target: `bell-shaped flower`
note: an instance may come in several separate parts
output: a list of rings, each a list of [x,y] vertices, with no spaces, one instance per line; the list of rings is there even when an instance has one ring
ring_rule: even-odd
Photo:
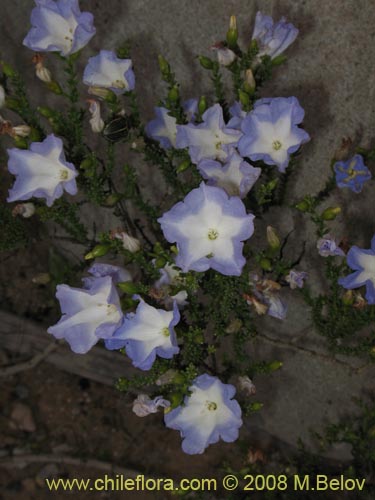
[[[225,275],[239,276],[246,261],[242,254],[243,242],[253,234],[254,228],[253,222],[254,216],[246,213],[246,209],[242,201],[237,197],[229,197],[223,189],[201,183],[200,187],[193,190],[187,195],[183,201],[176,204],[158,220],[160,224],[165,237],[170,243],[177,243],[178,253],[176,257],[176,265],[186,272],[190,270],[202,272],[211,268]]]
[[[89,58],[88,63],[84,71],[83,81],[87,86],[109,89],[117,95],[119,95],[134,89],[135,85],[135,77],[132,68],[132,61],[129,59],[124,59],[118,58],[114,52],[106,50],[101,50],[99,54],[96,56]]]
[[[355,289],[366,285],[366,293],[365,298],[369,304],[375,304],[375,234],[371,241],[371,249],[362,249],[356,246],[351,247],[347,255],[347,265],[355,272],[343,278],[339,278],[338,283],[346,289]]]
[[[58,52],[64,57],[73,54],[83,48],[90,40],[94,35],[96,31],[93,25],[93,15],[88,12],[81,12],[79,6],[78,0],[35,0],[36,6],[32,11],[31,16],[31,23],[32,27],[23,42],[24,45],[37,52]]]
[[[224,165],[217,161],[213,160],[202,160],[198,165],[198,169],[204,179],[208,180],[207,184],[223,188],[229,196],[239,196],[241,199],[247,197],[246,196],[261,174],[261,169],[253,167],[246,161],[233,149],[226,160]]]
[[[257,41],[259,49],[258,56],[260,57],[266,55],[270,56],[273,59],[285,51],[290,44],[296,39],[299,31],[293,24],[286,22],[286,19],[283,17],[275,24],[272,18],[257,11],[252,39]]]
[[[368,168],[365,166],[363,157],[356,153],[353,157],[346,161],[339,161],[334,164],[334,169],[336,176],[336,183],[339,188],[348,188],[356,193],[360,193],[362,191],[364,183],[371,179],[372,175]]]
[[[105,342],[106,347],[111,350],[125,347],[127,355],[132,359],[134,366],[143,370],[148,370],[152,367],[157,355],[163,358],[170,359],[179,352],[174,326],[178,324],[181,317],[175,302],[172,311],[167,311],[150,306],[141,299],[135,313],[127,314],[122,325],[117,331],[114,336]]]
[[[119,298],[112,279],[110,276],[94,279],[90,284],[88,289],[73,288],[67,285],[58,285],[56,296],[60,302],[60,305],[63,315],[59,322],[55,325],[50,327],[47,331],[59,339],[65,339],[70,345],[73,352],[82,354],[86,353],[101,339],[107,339],[111,337],[120,325],[123,318]]]
[[[238,147],[241,156],[249,158],[254,161],[260,160],[269,165],[277,165],[280,172],[284,172],[289,162],[290,155],[298,150],[301,145],[310,139],[309,135],[302,129],[296,126],[301,123],[304,117],[304,111],[295,97],[287,98],[267,98],[258,100],[254,106],[254,110],[250,112],[242,122],[242,130],[244,134],[239,142]]]
[[[223,111],[219,103],[207,109],[202,116],[203,122],[197,125],[191,124],[177,126],[176,148],[180,149],[188,147],[190,157],[193,163],[197,164],[204,159],[212,159],[225,160],[227,156],[226,146],[231,145],[235,146],[242,135],[241,131],[230,128],[225,124],[223,116]]]
[[[241,409],[237,401],[233,399],[236,391],[233,385],[223,383],[216,377],[204,374],[196,378],[189,389],[191,394],[185,397],[184,404],[166,413],[164,417],[165,423],[168,428],[179,430],[183,439],[182,444],[182,450],[188,454],[202,454],[209,445],[216,443],[221,439],[226,442],[233,442],[238,438],[239,429],[242,425]]]
[[[8,202],[12,202],[18,200],[27,200],[33,197],[42,198],[46,199],[47,206],[51,206],[56,199],[62,196],[64,190],[73,195],[77,194],[77,188],[75,179],[78,174],[73,164],[66,162],[62,140],[51,134],[42,142],[36,142],[32,143],[29,150],[23,150],[16,148],[8,150],[9,157],[8,170],[17,177],[12,189],[9,192]]]
[[[145,129],[148,136],[159,142],[162,148],[167,149],[176,147],[177,125],[176,118],[170,116],[170,112],[168,109],[161,107],[155,107],[154,110],[156,117],[147,124]],[[189,99],[182,104],[183,108],[189,122],[193,121],[198,109],[198,99]]]

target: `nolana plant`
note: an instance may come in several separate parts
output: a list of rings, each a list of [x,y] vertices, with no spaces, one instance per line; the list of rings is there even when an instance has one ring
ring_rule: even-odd
[[[225,39],[213,45],[211,57],[200,55],[197,60],[212,80],[212,94],[205,96],[183,96],[169,62],[160,54],[159,67],[166,89],[164,97],[155,101],[154,118],[145,125],[138,107],[136,68],[131,58],[129,42],[113,50],[103,50],[87,59],[84,48],[95,34],[94,15],[81,11],[77,0],[37,0],[30,19],[31,27],[22,43],[34,52],[35,74],[47,91],[56,95],[55,106],[32,109],[22,77],[7,61],[3,60],[0,92],[1,132],[14,145],[8,149],[8,170],[14,177],[5,206],[1,207],[1,249],[6,250],[27,245],[29,220],[37,219],[50,230],[60,224],[70,241],[82,244],[82,263],[75,270],[84,273],[81,283],[58,283],[56,294],[62,313],[61,319],[47,331],[57,339],[64,339],[77,355],[83,355],[99,342],[108,350],[120,350],[138,370],[137,376],[117,381],[117,389],[135,394],[133,410],[140,418],[162,410],[166,427],[181,431],[183,451],[197,455],[219,440],[233,442],[238,438],[243,416],[260,409],[262,404],[251,399],[255,392],[254,379],[258,373],[273,373],[283,364],[275,359],[249,360],[245,347],[257,334],[255,316],[266,314],[281,322],[288,312],[282,288],[289,287],[304,296],[319,331],[328,338],[331,347],[346,353],[372,353],[373,335],[345,348],[344,340],[374,320],[375,242],[364,249],[337,240],[329,233],[329,222],[339,216],[340,207],[318,208],[337,186],[359,193],[372,175],[365,163],[374,159],[374,151],[358,151],[346,143],[332,162],[332,174],[324,190],[315,196],[308,195],[295,203],[295,209],[310,216],[317,228],[317,247],[326,264],[329,293],[315,297],[304,284],[309,275],[303,265],[303,251],[297,251],[292,261],[283,258],[289,235],[279,235],[275,228],[262,226],[263,216],[271,206],[283,206],[286,181],[296,168],[301,148],[311,138],[303,127],[304,109],[296,96],[259,98],[262,85],[272,77],[272,70],[286,60],[284,52],[297,36],[299,31],[283,18],[277,22],[258,11],[246,47],[239,47],[236,18],[232,15]],[[86,225],[80,209],[87,204],[112,209],[119,226],[98,234]],[[158,180],[159,191],[151,196],[139,185],[142,172]],[[64,77],[55,78],[48,66],[52,57],[62,65]],[[267,235],[264,249],[253,243],[253,231]],[[230,74],[232,89],[224,88],[223,72]],[[83,74],[76,73],[78,59],[86,61]],[[134,166],[127,158],[130,150],[139,157]]]

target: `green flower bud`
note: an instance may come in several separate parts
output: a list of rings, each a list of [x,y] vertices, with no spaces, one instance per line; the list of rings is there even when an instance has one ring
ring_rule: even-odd
[[[168,95],[168,99],[169,101],[174,103],[178,101],[179,97],[179,93],[178,86],[176,85],[169,90]]]
[[[262,258],[260,261],[260,265],[263,270],[267,271],[271,271],[272,269],[272,264],[270,260],[271,259],[266,258]]]
[[[325,220],[334,220],[341,212],[341,208],[339,207],[328,207],[321,215],[322,219]]]
[[[230,18],[229,28],[226,35],[226,40],[229,48],[232,49],[236,47],[237,46],[238,34],[236,19],[236,18],[233,14]]]
[[[267,226],[267,240],[269,245],[272,250],[277,250],[281,247],[281,243],[279,238],[275,230],[272,226]]]
[[[283,365],[284,364],[280,361],[276,361],[276,360],[272,362],[267,366],[270,372],[276,371],[282,367]]]
[[[198,110],[201,116],[206,110],[207,108],[207,101],[205,96],[201,96],[199,100],[198,106]]]
[[[344,294],[342,298],[342,300],[343,304],[348,305],[352,305],[354,302],[353,291],[351,290],[347,290]]]
[[[304,213],[308,211],[310,207],[309,203],[305,200],[302,200],[302,201],[296,204],[295,207],[299,211]]]
[[[183,172],[188,169],[191,165],[191,163],[190,159],[186,159],[177,167],[176,172],[179,173]]]
[[[155,267],[159,269],[164,267],[165,266],[167,262],[166,261],[163,257],[158,257],[155,261]]]
[[[161,55],[159,55],[158,58],[159,67],[161,72],[163,76],[171,74],[170,73],[170,66],[166,59]]]
[[[249,106],[250,102],[250,100],[249,95],[245,92],[241,90],[238,91],[239,97],[239,99],[241,103],[245,109]]]
[[[251,95],[254,93],[256,85],[255,79],[253,73],[251,69],[247,69],[245,73],[245,79],[243,87],[246,92],[247,93]]]
[[[198,58],[201,65],[204,69],[211,70],[215,67],[214,61],[213,61],[209,58],[205,56],[199,56]]]
[[[94,247],[95,248],[84,256],[85,260],[88,260],[103,256],[107,254],[111,247],[111,245],[107,243],[103,243],[105,244],[100,244]]]
[[[122,194],[118,193],[113,193],[107,197],[104,202],[104,205],[108,207],[112,207],[116,205],[122,198]]]
[[[61,87],[57,82],[53,81],[52,81],[45,84],[48,89],[52,92],[57,95],[61,95],[63,92]]]
[[[89,168],[93,166],[94,164],[93,159],[91,157],[87,157],[81,162],[80,167],[80,168],[84,170]]]

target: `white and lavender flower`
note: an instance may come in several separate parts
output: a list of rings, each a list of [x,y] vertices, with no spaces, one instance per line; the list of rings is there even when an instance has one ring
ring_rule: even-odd
[[[107,348],[112,350],[125,347],[127,355],[132,359],[134,366],[143,370],[149,370],[152,366],[157,356],[164,358],[170,359],[179,352],[179,349],[174,328],[178,323],[180,319],[180,314],[175,302],[172,311],[167,311],[150,306],[141,299],[135,313],[127,314],[122,325],[111,338],[105,342]]]
[[[283,17],[275,24],[272,18],[257,11],[252,39],[252,40],[256,40],[259,48],[258,57],[261,57],[267,55],[273,59],[278,56],[288,48],[296,38],[299,31],[293,24],[286,22],[286,19]]]
[[[204,374],[196,378],[189,389],[191,394],[185,397],[184,404],[166,413],[164,418],[166,427],[179,430],[183,439],[182,444],[182,450],[188,454],[202,454],[209,445],[216,443],[221,439],[226,442],[233,442],[238,438],[239,430],[242,425],[241,409],[237,401],[233,399],[236,391],[234,385],[224,384],[216,377]]]
[[[207,184],[223,188],[229,196],[239,196],[241,199],[247,197],[246,196],[261,174],[261,169],[254,167],[246,161],[233,149],[223,166],[219,161],[211,160],[202,160],[198,165],[198,169],[204,179],[208,180]]]
[[[16,180],[12,188],[9,192],[8,202],[20,200],[27,200],[33,197],[42,198],[46,199],[47,206],[51,206],[56,199],[62,196],[64,190],[74,196],[77,192],[77,188],[75,179],[78,174],[73,164],[66,162],[62,140],[51,134],[42,142],[36,142],[32,143],[29,150],[23,150],[16,148],[8,149],[9,159],[8,168],[10,172],[16,176]]]
[[[132,68],[132,61],[129,59],[124,59],[118,58],[114,52],[106,50],[101,50],[99,54],[96,56],[89,58],[88,63],[84,70],[83,81],[87,86],[107,89],[119,95],[134,89],[135,85],[135,77]]]
[[[225,275],[239,276],[246,261],[242,254],[243,242],[253,234],[254,228],[253,222],[254,216],[246,213],[246,209],[242,201],[237,197],[229,197],[223,189],[201,183],[200,187],[193,190],[187,195],[183,201],[176,204],[158,220],[160,224],[165,237],[170,243],[177,243],[178,253],[175,264],[185,272],[192,270],[202,272],[211,268]]]
[[[230,145],[235,146],[243,133],[233,128],[229,128],[224,121],[222,107],[218,104],[215,105],[207,109],[202,116],[203,122],[197,125],[191,124],[177,126],[176,147],[180,149],[188,147],[190,157],[193,163],[197,164],[204,159],[212,159],[225,160],[227,156],[226,147]]]
[[[290,155],[298,150],[303,143],[307,142],[310,138],[307,132],[297,126],[302,122],[304,115],[304,111],[295,97],[287,98],[266,98],[258,100],[254,105],[254,109],[243,119],[242,124],[243,137],[239,140],[238,147],[241,156],[249,158],[254,161],[260,160],[269,165],[277,165],[280,172],[284,172],[289,163]]]
[[[365,166],[363,157],[357,153],[353,157],[346,161],[339,161],[334,164],[334,169],[336,176],[336,183],[339,188],[348,188],[356,193],[360,193],[362,191],[364,183],[371,179],[372,176],[370,170]]]
[[[302,288],[303,288],[304,284],[304,280],[308,277],[308,273],[301,271],[296,271],[295,269],[291,269],[288,274],[285,278],[287,282],[288,282],[291,289]]]
[[[97,278],[87,284],[89,288],[82,289],[78,288],[74,288],[64,284],[57,286],[57,291],[56,296],[60,303],[61,310],[63,315],[59,322],[55,325],[46,330],[58,339],[65,339],[70,345],[73,352],[81,354],[87,353],[100,339],[107,339],[111,337],[120,325],[123,318],[119,298],[112,279],[109,275],[101,278]]]
[[[161,396],[158,396],[152,399],[147,395],[145,394],[141,394],[133,401],[132,410],[138,417],[145,417],[153,413],[157,413],[159,408],[168,408],[170,405],[170,401],[166,400]]]
[[[326,234],[321,238],[317,242],[317,247],[319,255],[324,257],[333,256],[345,256],[344,251],[337,245],[336,241],[330,234]]]
[[[342,278],[339,278],[338,283],[346,289],[355,289],[366,285],[366,293],[365,298],[369,304],[375,304],[375,234],[371,241],[371,249],[362,249],[356,246],[351,247],[347,255],[347,263],[350,268],[356,272]]]
[[[32,11],[31,16],[31,23],[32,27],[23,42],[24,45],[33,50],[39,52],[58,52],[63,56],[68,56],[75,53],[84,47],[94,35],[96,31],[93,25],[93,15],[88,12],[81,12],[79,6],[78,0],[35,0],[36,6]]]
[[[154,110],[156,117],[147,124],[145,129],[148,136],[159,142],[164,149],[168,149],[176,147],[177,125],[176,118],[170,116],[170,112],[167,108],[161,107],[155,107]],[[189,122],[193,121],[198,109],[198,99],[189,99],[182,104],[183,108]]]

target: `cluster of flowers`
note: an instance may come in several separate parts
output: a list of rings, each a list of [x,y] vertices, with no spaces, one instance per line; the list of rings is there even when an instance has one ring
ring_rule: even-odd
[[[187,123],[180,125],[165,107],[155,107],[156,118],[147,125],[146,133],[164,149],[187,149],[191,160],[202,176],[202,183],[168,211],[158,220],[166,240],[178,247],[175,262],[165,266],[154,288],[160,291],[166,289],[188,271],[206,272],[209,268],[228,276],[240,276],[244,267],[243,245],[254,233],[253,215],[248,213],[243,201],[261,174],[261,168],[250,163],[259,161],[276,166],[281,173],[285,172],[291,157],[310,137],[300,126],[304,117],[304,111],[295,97],[284,98],[265,98],[257,100],[250,112],[244,111],[240,103],[236,101],[230,109],[231,119],[225,123],[222,106],[216,104],[206,110],[198,121],[198,99],[190,99],[183,104]],[[90,277],[84,279],[82,289],[59,284],[57,294],[63,316],[59,322],[47,330],[58,339],[64,338],[75,353],[86,353],[102,338],[108,349],[125,349],[134,366],[142,370],[150,370],[157,356],[170,359],[180,351],[175,328],[181,319],[179,309],[187,304],[187,294],[184,290],[173,296],[164,293],[166,309],[158,309],[148,304],[139,296],[133,296],[139,302],[135,312],[123,315],[116,285],[133,279],[128,271],[116,266],[96,263],[89,270]],[[166,426],[181,431],[184,452],[192,454],[202,453],[207,446],[221,439],[228,442],[234,441],[242,424],[240,406],[234,399],[235,387],[204,373],[194,380],[182,405],[170,410],[170,402],[159,396],[153,400],[141,394],[134,403],[134,411],[141,417],[164,407]],[[8,197],[9,202],[43,198],[50,207],[65,191],[74,196],[77,192],[77,168],[66,160],[62,140],[52,134],[41,142],[33,142],[28,150],[14,148],[9,150],[9,171],[17,177]],[[23,43],[36,52],[58,52],[64,57],[69,57],[85,46],[95,33],[92,14],[80,11],[77,0],[37,0],[31,16],[32,27]],[[101,50],[99,54],[90,58],[84,72],[83,81],[93,96],[102,97],[109,91],[119,95],[135,89],[135,80],[131,59],[119,59],[113,51]],[[283,18],[277,24],[268,16],[257,13],[253,35],[259,47],[258,58],[267,54],[271,59],[279,56],[296,38],[298,30]],[[341,281],[342,285],[352,289],[366,283],[368,301],[374,304],[375,240],[372,250],[361,250],[353,247],[348,256],[348,264],[357,272]],[[279,284],[254,276],[251,282],[253,295],[246,298],[260,314],[266,313],[283,320],[286,308],[277,293]],[[335,166],[338,187],[349,187],[358,193],[370,174],[358,155],[347,162],[338,162]],[[99,102],[92,98],[90,105],[92,131],[99,132],[104,128]],[[329,236],[318,243],[321,255],[343,255]],[[291,288],[302,288],[306,273],[291,270],[286,278]],[[44,66],[42,56],[35,58],[37,77],[49,83],[53,82],[51,74]],[[234,61],[236,54],[226,47],[216,47],[219,62],[227,65]]]

